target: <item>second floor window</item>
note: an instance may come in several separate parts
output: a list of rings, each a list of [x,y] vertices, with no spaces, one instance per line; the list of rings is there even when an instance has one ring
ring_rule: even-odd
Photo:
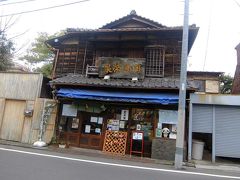
[[[147,46],[145,49],[145,55],[146,59],[145,72],[146,76],[151,77],[164,77],[164,64],[165,50],[164,46]]]

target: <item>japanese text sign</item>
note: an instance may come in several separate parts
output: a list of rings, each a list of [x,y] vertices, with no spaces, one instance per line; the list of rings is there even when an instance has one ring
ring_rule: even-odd
[[[145,70],[145,59],[143,58],[128,58],[108,57],[102,57],[100,61],[99,72],[99,77],[104,77],[105,75],[109,75],[114,78],[131,78],[136,77],[140,79],[142,79],[144,78]]]

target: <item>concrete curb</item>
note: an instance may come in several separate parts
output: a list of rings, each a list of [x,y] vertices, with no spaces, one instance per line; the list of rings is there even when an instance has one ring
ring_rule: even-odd
[[[206,165],[196,164],[195,167],[198,168],[202,169],[215,170],[229,171],[240,172],[240,167],[232,165]]]

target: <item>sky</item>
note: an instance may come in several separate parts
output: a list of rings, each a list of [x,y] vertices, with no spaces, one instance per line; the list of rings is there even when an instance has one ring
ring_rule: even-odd
[[[184,0],[89,0],[82,2],[67,6],[41,11],[12,16],[12,21],[16,20],[16,22],[8,31],[8,37],[16,37],[13,39],[17,49],[21,48],[16,55],[20,56],[23,55],[37,36],[37,32],[46,32],[51,34],[67,28],[77,28],[96,29],[106,24],[129,14],[134,9],[138,15],[145,17],[158,22],[166,26],[183,26]],[[189,24],[195,24],[200,28],[196,39],[190,52],[188,60],[188,70],[201,71],[205,71],[224,72],[233,76],[237,61],[237,57],[235,48],[240,42],[240,25],[239,21],[240,13],[240,0],[190,0],[189,9]],[[0,0],[0,17],[2,17],[2,22],[9,20],[10,16],[4,15],[44,8],[78,1],[76,0]],[[26,1],[25,3],[15,4],[9,4],[15,2]]]

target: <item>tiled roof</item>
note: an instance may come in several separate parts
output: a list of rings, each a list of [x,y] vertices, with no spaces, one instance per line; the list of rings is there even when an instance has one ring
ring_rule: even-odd
[[[218,76],[224,73],[224,72],[209,71],[187,71],[187,75],[201,75],[201,74],[206,76],[207,75],[212,75],[215,76],[213,75]]]
[[[135,20],[145,23],[145,24],[150,26],[151,27],[167,27],[157,22],[141,16],[137,15],[136,11],[134,10],[132,11],[128,15],[113,21],[101,27],[101,29],[111,29],[119,25],[120,24],[121,24],[130,20]]]
[[[131,79],[116,79],[104,80],[103,78],[89,77],[84,76],[86,75],[72,74],[71,74],[66,75],[66,76],[52,80],[50,83],[52,85],[68,85],[77,86],[75,85],[82,86],[90,86],[120,88],[129,88],[150,89],[178,89],[179,87],[179,81],[178,79],[164,78],[145,78],[144,80],[140,80],[136,82],[131,81]],[[187,84],[187,89],[198,89],[198,85],[193,81],[188,81]]]
[[[68,34],[73,33],[96,32],[129,32],[133,31],[135,32],[156,31],[168,31],[181,30],[184,28],[180,26],[175,26],[177,27],[170,27],[154,28],[145,27],[147,28],[124,28],[108,29],[91,29],[75,28],[68,28],[67,31]],[[189,26],[190,31],[192,29],[194,30],[199,28],[194,25]]]

